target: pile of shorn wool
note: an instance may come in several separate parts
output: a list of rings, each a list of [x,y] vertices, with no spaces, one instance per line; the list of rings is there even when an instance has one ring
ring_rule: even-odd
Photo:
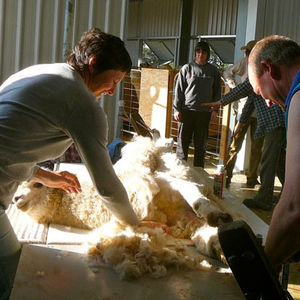
[[[150,138],[138,137],[133,141],[127,144],[122,150],[122,157],[114,166],[116,172],[126,189],[131,203],[139,219],[164,223],[169,227],[170,233],[164,232],[161,228],[133,227],[122,225],[107,211],[94,187],[89,183],[82,183],[82,194],[68,194],[60,190],[48,188],[31,182],[24,184],[15,195],[15,201],[18,207],[39,222],[54,223],[88,229],[93,229],[89,239],[91,247],[88,253],[101,256],[103,260],[114,268],[121,278],[137,278],[148,272],[156,278],[166,275],[168,266],[184,267],[191,269],[201,269],[206,268],[205,258],[210,257],[223,261],[224,259],[217,235],[217,226],[234,218],[233,214],[226,211],[213,194],[204,172],[198,172],[178,159],[172,151],[173,142],[169,139],[159,139],[153,142]]]

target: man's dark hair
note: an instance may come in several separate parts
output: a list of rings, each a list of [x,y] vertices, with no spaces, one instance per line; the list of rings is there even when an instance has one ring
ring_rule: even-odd
[[[132,62],[130,57],[125,47],[124,42],[120,38],[110,34],[108,34],[97,28],[93,28],[83,34],[80,40],[76,45],[74,49],[66,61],[71,65],[77,70],[83,71],[88,68],[90,58],[95,56],[96,60],[94,66],[96,70],[100,73],[109,70],[115,70],[125,72],[130,72],[132,66]]]
[[[208,43],[204,41],[200,41],[199,43],[198,41],[195,47],[195,53],[201,50],[202,50],[202,51],[207,53],[207,60],[209,60],[210,54],[210,48]]]

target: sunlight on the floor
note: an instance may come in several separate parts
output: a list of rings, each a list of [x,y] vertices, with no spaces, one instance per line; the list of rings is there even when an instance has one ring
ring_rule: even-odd
[[[288,290],[292,296],[294,300],[300,300],[300,285],[290,284],[288,286]]]

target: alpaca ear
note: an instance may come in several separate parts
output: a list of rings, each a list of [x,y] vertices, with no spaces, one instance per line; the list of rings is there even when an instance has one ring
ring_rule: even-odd
[[[33,184],[34,189],[35,188],[39,188],[43,187],[43,184],[39,183],[40,182],[36,182],[34,183]]]

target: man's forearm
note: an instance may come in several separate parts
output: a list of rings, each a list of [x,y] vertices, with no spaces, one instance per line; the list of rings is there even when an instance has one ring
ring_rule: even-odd
[[[181,105],[179,105],[179,102],[174,102],[173,107],[174,112],[181,112]]]
[[[223,106],[233,102],[245,97],[249,96],[250,93],[254,91],[253,90],[251,84],[250,85],[249,80],[246,80],[246,81],[240,84],[225,95],[221,101]]]
[[[249,97],[248,98],[243,108],[241,116],[239,121],[242,123],[247,123],[253,112],[255,107],[254,106],[253,99]]]
[[[300,213],[296,211],[300,209],[295,208],[288,199],[283,192],[282,196],[278,204],[275,208],[273,214],[265,246],[265,251],[268,258],[272,265],[277,268],[284,263],[294,254],[300,249],[300,218],[298,217]]]
[[[182,109],[182,107],[185,101],[184,93],[180,90],[177,90],[174,98],[173,106],[174,110],[179,111],[179,113]]]
[[[45,170],[41,168],[38,168],[37,170],[31,179],[31,180],[42,184],[49,187],[55,188],[59,188],[64,190],[67,192],[74,192],[76,193],[81,192],[81,187],[79,182],[77,176],[67,171],[63,171],[57,172]]]
[[[33,181],[38,182],[43,184],[48,177],[48,175],[50,171],[47,171],[41,168],[38,168],[35,173],[31,179]]]

